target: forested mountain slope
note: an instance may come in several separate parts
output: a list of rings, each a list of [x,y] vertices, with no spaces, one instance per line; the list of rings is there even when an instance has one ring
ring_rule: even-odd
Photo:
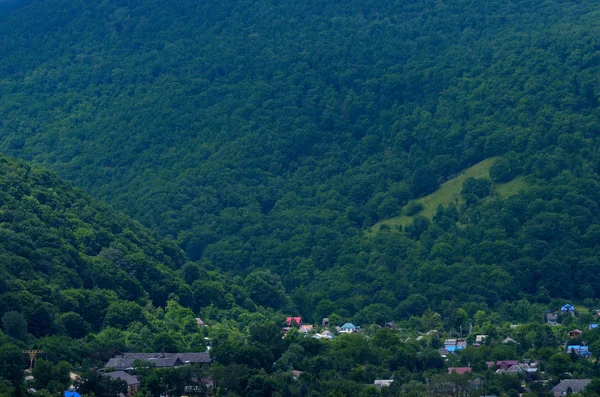
[[[38,337],[56,332],[55,323],[62,312],[76,312],[97,331],[102,324],[109,304],[121,300],[135,301],[143,305],[148,302],[164,306],[170,294],[185,293],[187,287],[183,279],[174,272],[185,263],[185,258],[178,248],[160,241],[153,234],[125,216],[102,204],[92,201],[88,196],[59,180],[54,174],[2,156],[0,160],[0,270],[2,275],[0,288],[0,312],[17,311],[26,315],[29,325],[29,332]]]
[[[337,312],[346,319],[375,303],[382,317],[405,317],[431,306],[448,308],[476,300],[482,305],[518,298],[519,291],[546,299],[550,296],[600,297],[588,270],[596,263],[598,212],[598,141],[599,3],[590,0],[533,2],[517,1],[292,1],[102,1],[35,1],[3,18],[0,29],[0,150],[44,165],[165,235],[175,238],[191,259],[235,273],[266,267],[281,274],[301,313],[319,316]],[[364,229],[379,220],[394,216],[408,200],[433,192],[444,181],[477,162],[496,155],[504,156],[497,169],[501,180],[525,173],[534,188],[519,196],[482,202],[476,193],[465,207],[445,209],[430,223],[420,217],[402,233],[383,231],[373,238],[363,238]]]
[[[176,245],[161,240],[151,231],[106,205],[93,200],[81,191],[58,179],[55,174],[0,155],[0,314],[4,331],[9,333],[3,316],[9,312],[21,314],[27,325],[26,331],[36,338],[65,334],[74,338],[82,338],[90,332],[97,332],[111,327],[124,330],[134,321],[144,325],[157,315],[155,308],[169,306],[177,312],[181,306],[191,309],[192,330],[196,329],[194,314],[205,313],[214,319],[236,318],[245,313],[258,311],[255,303],[264,306],[286,306],[286,301],[280,280],[268,272],[254,272],[244,280],[226,279],[185,260],[185,255]],[[154,320],[151,330],[158,334],[165,331],[182,331],[171,326],[162,326]],[[151,336],[142,343],[153,343]],[[27,342],[26,334],[17,337]],[[70,357],[73,361],[88,358]],[[179,321],[178,328],[186,325]]]

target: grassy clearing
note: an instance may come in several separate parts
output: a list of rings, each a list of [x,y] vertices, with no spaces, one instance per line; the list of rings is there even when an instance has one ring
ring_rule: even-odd
[[[418,199],[415,201],[423,205],[423,210],[418,214],[431,219],[439,205],[448,206],[451,202],[459,205],[464,202],[460,194],[464,182],[468,177],[490,179],[489,171],[492,165],[498,157],[491,157],[467,169],[456,177],[442,184],[436,192]],[[521,176],[520,176],[507,183],[498,184],[494,184],[494,193],[504,198],[514,195],[527,188],[529,183]],[[405,226],[411,223],[414,217],[402,215],[379,222],[372,227],[370,231],[378,231],[383,224],[387,225],[393,230],[399,225]]]

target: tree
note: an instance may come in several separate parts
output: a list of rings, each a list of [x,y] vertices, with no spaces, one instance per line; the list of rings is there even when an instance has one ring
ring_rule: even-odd
[[[134,302],[126,301],[120,301],[111,303],[107,310],[104,322],[105,326],[109,326],[121,329],[126,329],[129,324],[135,321],[145,323],[145,318],[141,307]]]
[[[279,277],[268,270],[262,270],[258,271],[254,271],[247,276],[244,282],[252,300],[261,306],[279,308],[285,303],[286,299],[283,285]]]
[[[414,197],[418,197],[434,192],[439,186],[439,182],[434,172],[431,168],[425,166],[417,168],[413,173],[411,181],[411,191]]]
[[[89,323],[85,322],[82,317],[78,314],[73,312],[68,312],[60,315],[59,321],[62,325],[64,327],[65,331],[69,337],[76,339],[82,338],[89,333],[91,328]]]
[[[473,196],[480,199],[486,197],[491,193],[492,185],[491,181],[487,179],[469,177],[464,181],[463,186],[461,191],[461,195],[466,199]]]
[[[494,182],[499,183],[507,182],[513,179],[517,175],[518,171],[516,166],[512,160],[504,157],[496,160],[490,169],[490,176]]]
[[[23,381],[24,356],[21,349],[16,346],[11,344],[0,346],[0,378],[8,380],[13,386],[18,387]]]
[[[11,311],[4,314],[1,319],[3,328],[6,334],[16,339],[23,341],[27,340],[28,336],[27,329],[27,323],[24,316],[20,313],[15,311]]]
[[[442,327],[441,316],[439,313],[435,312],[428,308],[423,314],[421,318],[421,324],[423,329],[428,331],[431,330],[438,330]]]
[[[179,344],[175,338],[171,333],[163,332],[158,334],[154,337],[153,348],[155,351],[164,352],[174,353],[179,352],[180,348]]]

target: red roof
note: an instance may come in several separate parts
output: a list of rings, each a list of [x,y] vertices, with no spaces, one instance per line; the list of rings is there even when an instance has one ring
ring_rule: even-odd
[[[448,374],[450,374],[454,372],[461,375],[472,371],[473,370],[469,367],[451,367],[449,368],[448,369]]]
[[[291,326],[294,321],[296,324],[301,325],[302,323],[301,317],[287,317],[286,320],[286,324],[287,322],[288,326]]]

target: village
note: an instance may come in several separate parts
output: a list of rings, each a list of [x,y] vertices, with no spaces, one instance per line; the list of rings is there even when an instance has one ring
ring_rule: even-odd
[[[559,310],[545,312],[539,326],[551,332],[557,331],[562,338],[548,359],[532,358],[527,351],[523,352],[520,348],[524,328],[531,325],[511,324],[499,328],[494,336],[468,332],[464,335],[452,335],[442,330],[431,330],[416,333],[400,328],[394,321],[378,325],[371,325],[362,328],[350,322],[339,325],[330,324],[329,318],[323,318],[320,324],[305,324],[301,316],[289,316],[282,322],[281,336],[284,340],[294,333],[302,338],[310,338],[333,344],[336,339],[349,337],[372,338],[374,329],[385,329],[403,343],[423,348],[439,346],[436,351],[444,363],[444,373],[448,376],[464,377],[475,394],[469,395],[496,396],[485,388],[490,376],[511,376],[519,380],[519,395],[529,392],[536,385],[546,385],[555,380],[556,374],[549,375],[548,370],[553,371],[551,360],[559,353],[573,360],[587,360],[594,363],[593,352],[585,339],[587,334],[595,335],[595,340],[600,340],[598,323],[588,323],[586,329],[575,328],[565,329],[561,324],[567,317],[569,325],[574,322],[581,324],[580,318],[574,306],[565,303]],[[122,352],[111,357],[97,373],[100,378],[107,378],[124,382],[128,392],[119,396],[134,396],[139,392],[142,383],[139,368],[149,368],[155,370],[174,369],[190,367],[201,369],[207,374],[212,362],[210,338],[206,338],[207,350],[203,352]],[[556,397],[582,392],[593,379],[587,378],[577,378],[571,373],[559,374],[560,381],[548,389]],[[209,375],[197,378],[191,383],[184,386],[189,395],[214,395],[218,387]],[[472,360],[477,356],[478,349],[488,349],[495,346],[496,350],[503,352],[504,357],[479,363]],[[393,386],[395,378],[374,380],[371,386],[380,391]],[[81,381],[79,373],[71,372],[70,376],[74,384],[64,396],[78,396],[76,385]],[[293,380],[299,381],[305,373],[302,368],[293,368],[289,371]],[[197,317],[197,327],[206,327],[205,323]],[[26,381],[33,382],[33,377],[29,371]],[[30,393],[35,394],[35,389],[29,388]],[[508,357],[509,352],[513,352],[514,356]],[[598,311],[594,317],[600,316]]]

